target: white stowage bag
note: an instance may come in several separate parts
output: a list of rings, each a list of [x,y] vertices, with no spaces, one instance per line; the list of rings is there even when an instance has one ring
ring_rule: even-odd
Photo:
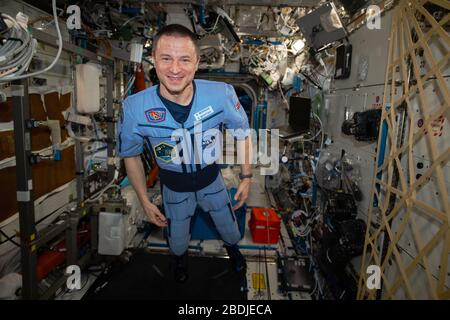
[[[22,277],[20,274],[16,273],[11,273],[4,276],[4,277],[0,279],[0,300],[14,300],[18,298],[16,295],[17,290],[22,287]]]
[[[101,71],[97,65],[87,63],[89,64],[80,64],[76,65],[76,108],[79,113],[83,113],[90,114],[98,112],[100,108],[100,75]]]
[[[110,255],[117,256],[121,254],[126,247],[126,219],[128,216],[125,217],[121,212],[100,212],[99,217],[99,228],[98,253],[102,255]]]

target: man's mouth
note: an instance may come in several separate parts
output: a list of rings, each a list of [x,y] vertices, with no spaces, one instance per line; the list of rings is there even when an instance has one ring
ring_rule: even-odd
[[[178,76],[168,76],[169,79],[173,81],[178,81],[182,79],[184,77]]]

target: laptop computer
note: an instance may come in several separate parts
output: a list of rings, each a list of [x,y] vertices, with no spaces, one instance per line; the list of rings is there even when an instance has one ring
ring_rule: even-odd
[[[307,98],[299,97],[295,96],[291,96],[289,103],[289,117],[288,121],[289,125],[279,128],[279,134],[281,138],[287,139],[305,134],[310,131],[311,111],[311,99]]]

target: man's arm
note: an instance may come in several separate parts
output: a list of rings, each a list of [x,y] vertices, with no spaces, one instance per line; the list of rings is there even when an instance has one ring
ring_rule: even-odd
[[[247,175],[252,174],[252,139],[251,135],[246,137],[244,142],[238,141],[237,148],[238,155],[244,155],[244,161],[241,165],[241,175]],[[241,207],[245,202],[248,198],[250,190],[251,180],[250,178],[244,178],[239,184],[238,189],[234,198],[234,200],[239,201],[233,208],[235,210]]]
[[[143,208],[151,223],[153,223],[158,226],[163,227],[167,226],[167,220],[157,207],[148,200],[145,174],[142,162],[140,155],[137,156],[124,158],[125,165],[128,177],[130,182],[134,189]]]

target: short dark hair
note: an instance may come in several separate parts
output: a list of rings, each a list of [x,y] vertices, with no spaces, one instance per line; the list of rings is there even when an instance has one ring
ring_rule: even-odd
[[[152,50],[152,52],[153,56],[155,52],[159,41],[162,36],[169,36],[188,37],[193,43],[195,47],[197,55],[200,56],[200,51],[198,46],[197,37],[193,32],[186,27],[182,25],[178,24],[171,24],[166,26],[159,30],[157,34],[153,37]]]

